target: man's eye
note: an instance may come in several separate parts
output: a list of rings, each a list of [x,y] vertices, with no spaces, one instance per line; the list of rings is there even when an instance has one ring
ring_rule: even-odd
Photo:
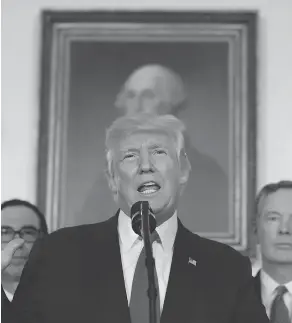
[[[153,151],[153,154],[156,155],[166,155],[167,153],[165,150],[161,149],[157,149]]]
[[[276,221],[278,220],[280,216],[277,214],[270,214],[267,216],[267,220],[269,221],[273,221],[271,222]]]
[[[32,228],[25,228],[21,230],[23,231],[22,232],[25,234],[33,235],[37,234],[38,231],[36,229]]]
[[[14,231],[10,228],[1,228],[1,234],[9,234]]]
[[[131,90],[127,90],[126,94],[126,98],[129,99],[133,99],[135,96],[135,92]]]
[[[144,91],[143,90],[142,95],[144,98],[147,98],[151,99],[155,98],[156,95],[155,94],[153,91],[154,90],[150,90],[148,89]]]
[[[131,153],[124,155],[123,160],[127,160],[134,159],[135,158],[135,154]]]

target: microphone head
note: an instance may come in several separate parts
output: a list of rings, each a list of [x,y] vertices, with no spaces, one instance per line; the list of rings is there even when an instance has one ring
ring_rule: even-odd
[[[154,215],[152,209],[151,209],[148,201],[139,201],[135,203],[134,203],[131,208],[131,212],[132,228],[134,232],[140,236],[142,236],[141,230],[142,228],[142,213],[146,211],[149,212],[149,223],[150,233],[152,234],[153,232],[156,228],[156,220]]]

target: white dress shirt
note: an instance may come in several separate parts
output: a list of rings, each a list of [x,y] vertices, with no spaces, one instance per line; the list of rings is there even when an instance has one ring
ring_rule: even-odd
[[[160,309],[162,312],[167,287],[173,254],[173,247],[178,225],[177,213],[175,212],[173,216],[162,224],[156,228],[156,230],[161,240],[161,243],[153,242],[153,255],[155,262],[159,287],[160,305]],[[124,278],[128,302],[128,305],[130,302],[131,292],[134,273],[138,259],[144,245],[143,241],[139,237],[132,229],[131,220],[124,212],[120,210],[118,222],[119,241],[120,245],[121,256]]]
[[[268,317],[270,317],[271,313],[271,307],[277,293],[276,288],[281,284],[279,284],[269,275],[263,270],[262,269],[260,273],[261,283],[261,293],[263,305],[265,306]],[[288,309],[290,317],[292,323],[292,281],[291,281],[283,285],[287,286],[286,287],[288,291],[284,294],[283,298],[284,302]]]
[[[13,298],[14,295],[6,290],[4,288],[4,291],[9,301],[12,302]]]

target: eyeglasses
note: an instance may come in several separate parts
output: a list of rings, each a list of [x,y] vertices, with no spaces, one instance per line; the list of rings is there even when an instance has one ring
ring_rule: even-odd
[[[24,227],[17,231],[16,232],[13,228],[6,226],[2,226],[1,229],[1,242],[9,242],[15,238],[16,234],[18,234],[20,238],[21,238],[27,242],[35,242],[41,235],[41,231],[33,227]]]

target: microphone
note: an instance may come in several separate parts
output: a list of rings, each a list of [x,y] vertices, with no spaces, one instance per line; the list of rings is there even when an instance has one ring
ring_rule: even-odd
[[[148,289],[147,293],[149,300],[149,313],[150,323],[157,323],[157,310],[156,301],[158,288],[157,284],[155,280],[155,261],[153,257],[152,246],[150,239],[152,233],[156,227],[156,220],[152,210],[149,205],[149,201],[138,201],[131,206],[131,212],[132,228],[135,233],[142,237],[144,241],[145,255],[145,265],[147,269],[148,283]]]
[[[145,230],[149,230],[150,236],[156,228],[156,220],[148,201],[139,201],[135,203],[134,203],[131,208],[131,212],[132,228],[134,232],[143,238],[144,238],[144,234]]]

